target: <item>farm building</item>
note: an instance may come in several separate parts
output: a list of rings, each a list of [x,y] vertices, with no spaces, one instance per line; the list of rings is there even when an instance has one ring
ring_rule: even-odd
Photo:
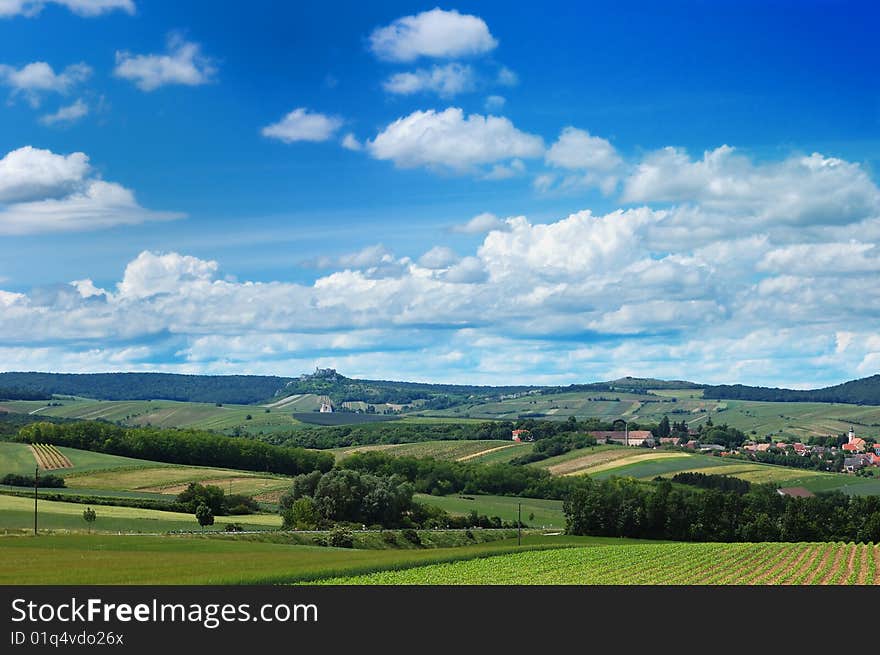
[[[653,435],[650,431],[644,430],[624,430],[622,431],[593,431],[589,433],[592,436],[600,443],[618,443],[631,446],[641,446],[648,442],[653,443]]]
[[[525,429],[516,429],[512,431],[512,440],[516,442],[529,441],[533,441],[534,439],[529,431]]]

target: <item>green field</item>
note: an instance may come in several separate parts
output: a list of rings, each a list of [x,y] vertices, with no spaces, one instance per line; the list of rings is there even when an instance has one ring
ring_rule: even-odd
[[[268,433],[292,429],[302,425],[292,417],[292,411],[309,411],[316,407],[315,402],[303,398],[303,404],[294,409],[289,406],[280,409],[253,405],[219,405],[208,403],[193,403],[162,400],[146,401],[101,401],[84,399],[66,400],[54,401],[61,406],[48,406],[43,401],[11,401],[0,403],[0,410],[19,413],[85,420],[101,419],[129,426],[145,426],[190,428],[229,432],[238,427],[245,428],[250,432],[263,432]]]
[[[328,584],[431,585],[509,584],[524,585],[550,584],[603,585],[713,585],[736,584],[775,585],[880,584],[880,546],[862,544],[822,543],[762,543],[758,544],[674,543],[670,544],[611,545],[591,548],[573,548],[521,553],[419,567],[401,571],[387,571],[352,577],[339,577],[323,581]]]
[[[59,451],[69,458],[74,467],[53,471],[54,474],[67,478],[71,474],[78,474],[121,467],[132,468],[165,466],[154,462],[64,447],[58,447]],[[0,442],[0,477],[9,473],[33,475],[36,465],[36,461],[27,444],[17,443]]]
[[[880,407],[832,403],[782,403],[704,399],[700,390],[652,390],[648,395],[616,392],[583,391],[548,394],[530,394],[516,398],[463,404],[443,410],[425,410],[419,407],[398,417],[407,422],[432,422],[498,420],[515,420],[522,415],[535,415],[551,420],[564,420],[571,416],[580,418],[595,417],[608,421],[622,417],[644,423],[657,423],[666,415],[672,421],[686,421],[690,427],[697,427],[711,417],[715,424],[725,423],[757,436],[800,439],[844,433],[853,425],[860,436],[880,438]],[[84,399],[53,400],[61,406],[49,406],[43,401],[9,401],[0,403],[0,410],[28,414],[83,419],[102,419],[129,425],[152,425],[162,427],[186,427],[230,432],[238,428],[253,433],[269,433],[301,428],[305,425],[293,416],[299,416],[310,422],[322,421],[352,423],[374,420],[362,414],[317,414],[321,398],[310,393],[282,398],[269,405],[222,405],[157,400],[151,401],[100,401]],[[387,407],[377,404],[377,412]],[[387,418],[380,413],[373,418]]]
[[[92,526],[92,530],[102,532],[156,533],[178,530],[200,530],[199,526],[193,515],[180,513],[138,508],[94,505],[97,519]],[[86,505],[66,502],[39,500],[38,522],[40,529],[64,531],[85,531],[87,527],[81,516]],[[0,495],[0,531],[18,531],[33,529],[33,499],[27,497]],[[227,523],[238,523],[253,529],[272,529],[281,527],[281,517],[276,514],[256,514],[240,516],[216,517],[212,530],[223,530]]]
[[[47,536],[0,536],[0,584],[231,584],[290,583],[334,576],[408,567],[422,564],[482,557],[517,550],[516,538],[452,548],[393,550],[371,550],[341,549],[239,540],[235,538],[186,536],[51,535]],[[576,545],[619,543],[623,540],[579,537],[528,535],[523,538],[523,550]]]
[[[440,460],[483,462],[490,456],[503,453],[508,459],[531,451],[530,444],[522,444],[504,440],[444,440],[440,441],[430,441],[401,444],[380,444],[339,448],[331,450],[339,461],[351,454],[358,452],[379,451],[392,456],[424,458],[428,457]]]
[[[522,504],[522,522],[533,528],[564,529],[565,519],[562,509],[562,501],[501,496],[477,495],[462,495],[436,496],[417,494],[416,501],[437,506],[453,515],[464,515],[474,510],[481,515],[500,517],[503,521],[516,522],[518,515],[518,505]]]
[[[674,451],[642,451],[638,449],[629,449],[633,453],[643,453],[618,458],[578,471],[589,475],[595,479],[602,480],[614,476],[650,480],[657,476],[670,477],[680,472],[696,472],[737,477],[756,484],[772,482],[785,487],[802,486],[814,492],[838,490],[851,495],[875,495],[880,493],[880,479],[868,479],[845,474],[816,471],[783,466]]]
[[[622,417],[646,423],[657,423],[666,415],[672,421],[686,421],[690,427],[697,427],[711,416],[713,423],[725,423],[749,433],[753,430],[760,436],[769,435],[799,439],[845,433],[852,424],[860,436],[880,437],[880,407],[833,403],[781,403],[750,401],[703,399],[701,390],[655,390],[649,395],[595,391],[529,395],[520,398],[458,406],[445,410],[423,411],[424,415],[515,420],[522,414],[540,414],[548,420],[566,420],[570,415],[579,418],[596,417],[607,421]]]

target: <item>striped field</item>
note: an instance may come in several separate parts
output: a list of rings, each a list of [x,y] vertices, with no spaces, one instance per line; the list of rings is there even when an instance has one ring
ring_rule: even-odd
[[[825,543],[748,543],[730,544],[708,543],[670,543],[662,544],[613,545],[587,548],[574,548],[522,553],[419,567],[401,571],[388,571],[359,576],[328,579],[321,582],[331,584],[428,585],[525,584],[636,585],[880,585],[880,546],[863,544]]]

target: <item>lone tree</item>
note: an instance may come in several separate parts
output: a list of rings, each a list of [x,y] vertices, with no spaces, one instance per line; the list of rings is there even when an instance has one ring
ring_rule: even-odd
[[[211,509],[205,504],[200,504],[195,511],[195,516],[199,523],[203,529],[207,526],[214,524],[214,515]]]
[[[87,524],[89,534],[91,531],[91,525],[95,521],[97,517],[96,513],[92,508],[88,507],[88,508],[84,510],[82,515],[84,520]]]

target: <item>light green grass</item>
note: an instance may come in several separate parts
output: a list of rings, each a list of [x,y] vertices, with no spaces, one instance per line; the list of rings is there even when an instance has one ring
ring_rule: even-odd
[[[133,468],[138,467],[155,467],[163,465],[154,462],[58,446],[58,450],[68,458],[74,466],[72,468],[58,469],[51,473],[65,477],[74,474],[123,467]],[[26,474],[33,475],[36,465],[36,461],[27,444],[0,442],[0,477],[9,473]]]
[[[481,515],[500,517],[504,521],[515,522],[518,515],[518,506],[522,503],[522,521],[532,528],[565,529],[565,519],[562,509],[562,501],[539,499],[484,495],[463,495],[435,496],[419,494],[415,497],[419,502],[434,505],[454,515],[464,515],[474,510]]]
[[[65,477],[67,485],[70,489],[81,488],[129,491],[143,491],[178,495],[191,481],[219,486],[227,492],[254,495],[288,487],[290,483],[290,477],[226,469],[202,467],[172,466],[162,466],[127,468],[88,472]]]
[[[102,506],[92,506],[98,517],[93,526],[95,531],[152,533],[176,530],[200,530],[194,516],[187,514],[129,507]],[[54,501],[40,500],[38,504],[38,525],[44,530],[86,530],[87,526],[82,519],[82,513],[86,506],[82,504]],[[33,498],[0,495],[0,531],[6,530],[15,531],[33,528]],[[216,517],[212,529],[222,530],[226,524],[234,522],[257,529],[281,528],[281,516],[272,514],[240,516]]]
[[[334,576],[408,567],[421,564],[486,556],[516,550],[516,539],[501,540],[463,547],[414,550],[363,550],[326,548],[246,541],[234,539],[167,536],[51,535],[47,536],[0,536],[0,584],[200,584],[277,583],[305,581]],[[573,545],[616,543],[621,541],[585,537],[543,536],[525,536],[522,549],[563,547]]]
[[[735,584],[746,581],[750,584],[792,584],[800,578],[801,563],[808,560],[810,554],[825,548],[826,544],[792,544],[766,543],[758,544],[675,543],[665,544],[610,545],[598,548],[573,548],[521,553],[419,567],[401,571],[389,571],[351,577],[340,577],[323,581],[328,584],[377,585],[503,585],[507,584],[526,585],[562,584],[585,585],[680,585]],[[861,572],[861,546],[839,544],[849,552],[857,550],[853,575],[846,575],[845,565],[819,579],[819,583],[855,583],[862,576],[866,584],[880,582],[873,566]],[[870,555],[878,557],[876,545]],[[806,550],[808,557],[800,560]]]
[[[509,458],[528,451],[525,444],[517,444],[511,441],[503,440],[441,440],[399,444],[379,444],[331,449],[338,461],[356,452],[380,451],[388,455],[403,457],[430,458],[448,461],[458,461],[468,459],[464,461],[481,461],[480,457],[508,451],[513,451]]]

